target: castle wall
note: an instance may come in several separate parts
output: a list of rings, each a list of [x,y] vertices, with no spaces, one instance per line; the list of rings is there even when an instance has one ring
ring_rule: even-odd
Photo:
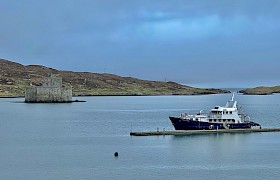
[[[60,102],[72,102],[72,88],[67,88],[62,87],[62,78],[55,76],[51,76],[51,78],[48,78],[44,81],[43,86],[31,86],[26,89],[25,96],[25,102],[29,103],[44,102],[48,103],[55,102],[59,103]]]
[[[44,79],[43,83],[43,87],[62,87],[62,78],[56,75],[52,75],[49,77]]]
[[[65,88],[47,87],[30,87],[26,89],[25,102],[72,102],[72,89],[70,88]]]
[[[72,103],[72,88],[62,88],[61,99],[62,97],[63,101],[71,101]]]
[[[25,92],[25,101],[28,102],[35,101],[36,99],[37,92],[37,88],[34,86],[31,86],[27,87],[27,88]]]

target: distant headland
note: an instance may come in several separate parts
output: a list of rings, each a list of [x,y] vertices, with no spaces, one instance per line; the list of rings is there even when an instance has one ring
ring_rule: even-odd
[[[258,87],[253,88],[249,88],[239,91],[239,92],[244,94],[247,95],[270,95],[276,93],[280,93],[280,86],[264,87],[266,86],[260,86]]]
[[[78,72],[57,70],[55,69],[39,65],[24,65],[6,60],[0,58],[0,97],[23,97],[28,86],[33,85],[39,86],[42,85],[42,80],[46,77],[52,74],[57,74],[61,76],[63,80],[63,87],[72,87],[73,92],[73,96],[137,96],[160,95],[200,95],[209,94],[230,93],[230,91],[226,90],[210,88],[211,89],[196,88],[179,84],[175,82],[167,82],[143,80],[131,77],[122,77],[117,75],[104,73],[105,74],[86,72]]]

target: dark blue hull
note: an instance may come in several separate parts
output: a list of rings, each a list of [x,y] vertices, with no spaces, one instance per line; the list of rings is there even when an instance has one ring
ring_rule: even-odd
[[[203,122],[188,120],[184,120],[178,117],[169,117],[176,131],[177,130],[203,130],[222,129],[247,129],[252,127],[253,126],[260,126],[259,124],[252,122],[234,123],[215,123]]]

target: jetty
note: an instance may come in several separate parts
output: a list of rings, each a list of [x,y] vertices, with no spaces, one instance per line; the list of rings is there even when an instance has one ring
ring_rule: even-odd
[[[152,136],[171,135],[180,136],[195,135],[210,134],[214,134],[233,133],[249,133],[268,132],[280,132],[280,128],[262,128],[258,129],[228,129],[210,130],[183,130],[165,131],[166,130],[160,131],[142,132],[131,132],[130,135],[133,136]]]

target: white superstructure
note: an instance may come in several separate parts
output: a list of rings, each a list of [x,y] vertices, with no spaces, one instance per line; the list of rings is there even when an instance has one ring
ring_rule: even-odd
[[[202,114],[202,110],[201,112],[195,115],[191,115],[185,114],[186,113],[181,114],[181,118],[185,120],[199,121],[201,122],[220,123],[231,123],[229,124],[236,123],[240,123],[248,121],[250,121],[250,117],[244,114],[241,109],[237,105],[237,101],[234,100],[234,95],[233,93],[231,100],[228,101],[225,106],[216,106],[212,109],[210,111],[208,115]]]

